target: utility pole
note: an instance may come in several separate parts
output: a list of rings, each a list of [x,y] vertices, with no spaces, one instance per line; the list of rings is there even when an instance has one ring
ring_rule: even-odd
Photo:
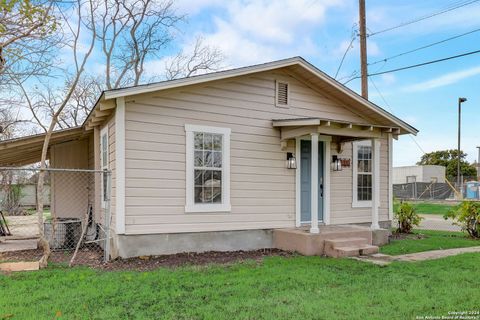
[[[457,157],[457,187],[459,190],[460,195],[463,195],[462,181],[461,176],[461,168],[460,164],[461,160],[461,105],[462,103],[467,101],[467,99],[463,97],[459,97],[461,98],[458,98],[458,136]]]
[[[367,44],[366,23],[366,19],[365,0],[359,0],[359,17],[360,47],[361,69],[361,87],[362,97],[368,100],[368,78],[367,55]]]

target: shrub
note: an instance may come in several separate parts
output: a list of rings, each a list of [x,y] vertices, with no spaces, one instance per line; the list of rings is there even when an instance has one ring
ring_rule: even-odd
[[[468,233],[470,237],[478,239],[480,236],[480,203],[471,201],[462,201],[459,205],[455,207],[443,216],[446,219],[450,218],[454,220],[453,224],[460,226],[463,231]]]
[[[419,226],[422,219],[417,213],[413,205],[407,202],[402,202],[398,206],[394,216],[398,223],[398,227],[396,231],[400,233],[411,233],[414,226]]]

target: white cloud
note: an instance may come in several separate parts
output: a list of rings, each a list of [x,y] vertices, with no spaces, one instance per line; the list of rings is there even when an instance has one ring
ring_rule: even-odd
[[[394,74],[388,73],[386,74],[382,74],[380,77],[382,81],[385,85],[391,85],[395,83],[396,82],[396,78]]]
[[[434,17],[416,22],[401,28],[396,29],[384,34],[390,36],[411,38],[413,33],[417,36],[435,33],[441,33],[453,30],[457,31],[460,29],[467,30],[472,28],[478,26],[478,17],[480,13],[480,5],[477,3],[461,7],[455,10],[449,11]],[[367,11],[367,23],[371,32],[376,32],[385,29],[437,12],[450,6],[438,3],[426,1],[422,1],[401,3],[395,2],[383,1],[378,5],[369,7]]]
[[[453,84],[473,76],[480,74],[480,65],[479,67],[471,68],[459,71],[448,73],[439,77],[426,81],[411,85],[404,88],[403,87],[403,91],[411,92],[424,91]]]
[[[204,9],[210,7],[221,6],[226,2],[223,0],[194,0],[196,1],[188,0],[176,0],[175,2],[175,6],[179,11],[179,12],[184,14],[193,15]]]
[[[229,65],[236,66],[262,62],[295,55],[300,52],[304,55],[310,52],[320,52],[312,40],[318,27],[324,23],[326,11],[332,7],[342,5],[342,0],[324,0],[314,2],[305,0],[263,1],[247,1],[237,0],[225,2],[225,16],[215,16],[214,23],[214,32],[203,35],[207,43],[218,46],[227,58]]]
[[[368,51],[368,55],[371,56],[380,56],[382,53],[377,43],[371,40],[369,40],[367,45]]]

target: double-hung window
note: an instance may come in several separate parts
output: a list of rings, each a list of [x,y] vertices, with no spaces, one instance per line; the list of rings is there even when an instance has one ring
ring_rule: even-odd
[[[186,180],[186,212],[225,212],[230,211],[230,148],[230,129],[214,127],[190,125],[186,125]]]
[[[375,145],[377,158],[373,159],[372,145],[370,140],[358,141],[353,142],[353,198],[352,207],[372,207],[372,193],[374,192],[373,183],[373,169],[378,173],[378,165],[379,159],[378,155],[379,145],[379,141]],[[378,176],[376,179],[378,184]]]
[[[108,129],[108,125],[101,130],[100,135],[100,165],[102,171],[108,170],[109,164],[109,142]],[[108,175],[104,172],[102,173],[101,186],[101,191],[102,189],[101,196],[102,208],[106,208],[107,204],[108,196]]]

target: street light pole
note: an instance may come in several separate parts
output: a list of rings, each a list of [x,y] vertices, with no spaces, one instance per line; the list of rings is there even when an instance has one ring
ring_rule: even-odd
[[[480,146],[477,146],[478,152],[477,165],[476,170],[477,168],[477,181],[480,181]]]
[[[463,195],[463,191],[461,187],[461,165],[460,167],[461,156],[460,152],[461,148],[461,105],[462,103],[467,101],[467,99],[463,97],[459,97],[461,98],[458,98],[458,136],[457,157],[457,188],[459,188],[460,194],[461,195]]]

